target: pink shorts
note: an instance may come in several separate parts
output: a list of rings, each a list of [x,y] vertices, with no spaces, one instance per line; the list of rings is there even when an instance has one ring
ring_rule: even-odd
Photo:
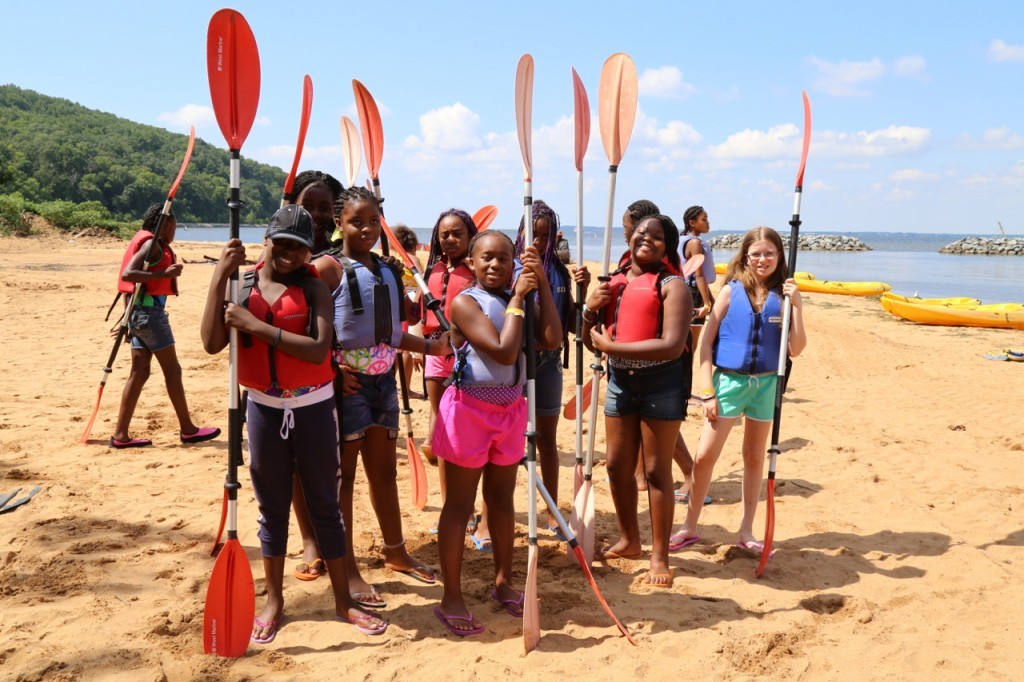
[[[425,367],[424,374],[427,379],[434,379],[443,380],[448,378],[454,370],[455,356],[443,356],[427,355],[425,361]]]
[[[442,397],[432,442],[433,453],[447,462],[466,468],[482,468],[488,463],[500,466],[516,465],[523,458],[526,441],[527,407],[525,397],[509,405],[498,405],[477,399],[452,386],[447,389]]]

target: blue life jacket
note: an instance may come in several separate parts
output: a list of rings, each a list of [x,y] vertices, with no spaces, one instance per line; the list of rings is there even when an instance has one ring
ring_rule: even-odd
[[[379,274],[375,274],[362,264],[340,255],[331,254],[343,268],[343,276],[338,287],[332,294],[334,305],[334,321],[336,337],[342,349],[368,348],[383,343],[397,348],[403,339],[401,321],[404,317],[404,287],[400,285],[393,270],[379,260],[375,262]],[[364,310],[364,302],[369,302],[369,308]]]
[[[521,351],[515,364],[503,365],[487,355],[479,352],[467,340],[461,348],[455,349],[456,360],[453,372],[453,383],[457,386],[475,386],[490,387],[518,386],[525,384],[525,356]],[[469,296],[479,304],[483,312],[500,334],[506,319],[507,300],[475,286],[463,291],[459,296]]]
[[[770,291],[760,312],[755,312],[742,283],[734,280],[728,283],[730,290],[730,300],[728,312],[722,321],[713,348],[713,364],[720,369],[746,374],[759,374],[776,372],[778,368],[781,340],[782,314],[782,297],[775,291]]]

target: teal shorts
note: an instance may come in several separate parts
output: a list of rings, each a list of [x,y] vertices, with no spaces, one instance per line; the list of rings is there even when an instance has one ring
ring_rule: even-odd
[[[747,375],[716,369],[713,378],[719,405],[719,417],[734,418],[744,415],[751,420],[769,422],[773,420],[777,381],[777,374],[759,375]]]

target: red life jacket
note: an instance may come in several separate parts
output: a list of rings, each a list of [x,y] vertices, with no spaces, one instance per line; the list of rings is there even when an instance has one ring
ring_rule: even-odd
[[[475,276],[464,261],[449,273],[445,262],[439,261],[429,270],[427,282],[429,291],[436,298],[442,302],[442,310],[446,319],[451,321],[451,308],[452,302],[457,295],[475,284]],[[436,317],[431,313],[427,313],[424,317],[422,327],[425,336],[439,329]]]
[[[122,274],[129,263],[145,242],[153,238],[153,234],[147,230],[139,230],[132,238],[124,254],[118,275],[117,290],[122,293],[131,294],[134,290],[135,283],[122,280]],[[177,278],[160,278],[145,282],[145,293],[153,296],[166,295],[178,295]],[[177,261],[175,255],[168,245],[162,244],[163,253],[160,261],[148,269],[155,271],[165,270]]]
[[[670,274],[665,268],[655,272],[646,272],[631,280],[627,280],[626,271],[620,270],[613,275],[610,281],[612,299],[605,309],[604,323],[613,340],[620,342],[643,341],[661,337],[663,324],[663,304],[661,298],[661,282]]]
[[[249,336],[250,343],[239,343],[239,383],[245,387],[263,391],[272,388],[294,389],[309,386],[318,386],[331,381],[335,375],[328,355],[320,364],[312,364],[280,351],[255,336]],[[306,263],[304,270],[271,307],[260,293],[258,282],[258,272],[264,266],[263,261],[256,266],[254,284],[245,305],[255,317],[283,330],[298,334],[308,334],[311,323],[311,310],[306,298],[304,283],[305,278],[320,278],[316,268]]]

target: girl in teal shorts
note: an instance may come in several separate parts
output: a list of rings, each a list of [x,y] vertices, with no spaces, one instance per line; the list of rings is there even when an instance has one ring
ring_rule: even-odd
[[[689,497],[686,521],[670,541],[670,549],[677,550],[700,541],[696,530],[715,465],[733,425],[740,416],[746,416],[742,449],[744,467],[742,486],[743,513],[737,545],[759,555],[764,546],[752,533],[762,484],[764,459],[773,419],[778,365],[782,339],[782,297],[790,297],[792,307],[787,352],[796,357],[806,345],[801,298],[793,279],[788,278],[782,240],[774,229],[758,226],[744,236],[738,253],[730,263],[725,276],[726,281],[707,319],[699,350],[700,372],[696,382],[701,388],[698,395],[703,401],[706,418],[695,460],[692,493]]]

